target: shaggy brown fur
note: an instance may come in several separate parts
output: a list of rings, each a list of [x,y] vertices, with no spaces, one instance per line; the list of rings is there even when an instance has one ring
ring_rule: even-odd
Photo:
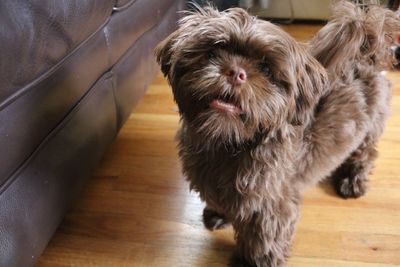
[[[382,131],[390,94],[389,82],[378,72],[387,61],[390,45],[386,37],[399,28],[399,23],[394,14],[376,7],[365,13],[352,4],[341,2],[337,5],[336,18],[325,27],[314,39],[309,52],[278,27],[250,16],[242,9],[231,9],[221,13],[211,8],[200,9],[198,13],[192,13],[181,20],[180,28],[158,46],[156,53],[164,73],[170,82],[182,119],[182,126],[178,133],[179,153],[191,189],[197,191],[206,205],[203,216],[205,226],[209,229],[218,229],[230,223],[234,226],[237,247],[230,266],[250,266],[267,267],[284,266],[290,253],[290,245],[299,213],[300,194],[304,187],[315,184],[333,172],[338,190],[345,197],[360,196],[365,190],[365,180],[376,154],[375,143]]]
[[[385,119],[388,113],[387,109],[390,95],[390,84],[380,73],[381,70],[391,68],[394,62],[394,58],[391,48],[393,41],[393,34],[399,31],[399,14],[383,8],[372,5],[363,10],[348,2],[342,2],[334,8],[334,18],[330,23],[320,30],[311,42],[310,51],[320,62],[328,70],[333,90],[340,90],[343,84],[356,86],[369,87],[380,89],[382,94],[387,94],[387,99],[383,98],[376,113],[371,116],[372,125],[363,141],[359,146],[339,168],[332,175],[333,180],[336,191],[344,198],[353,197],[358,197],[365,194],[367,186],[367,177],[373,166],[373,162],[377,156],[376,144],[383,131]]]

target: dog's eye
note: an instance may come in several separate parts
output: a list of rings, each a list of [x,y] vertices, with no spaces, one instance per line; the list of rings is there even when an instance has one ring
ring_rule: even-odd
[[[264,62],[263,62],[260,64],[260,68],[261,72],[267,76],[270,76],[271,74],[271,70],[268,63]]]
[[[216,57],[214,52],[213,51],[209,51],[207,57],[208,55],[208,59],[214,59]]]

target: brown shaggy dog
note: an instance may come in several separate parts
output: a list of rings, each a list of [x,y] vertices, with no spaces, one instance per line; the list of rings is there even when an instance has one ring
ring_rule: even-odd
[[[179,153],[191,189],[195,190],[206,203],[203,216],[205,226],[210,229],[218,229],[232,223],[236,234],[237,247],[230,266],[256,266],[261,267],[284,266],[290,253],[290,245],[299,213],[300,194],[304,187],[315,184],[333,173],[338,192],[345,197],[357,197],[365,192],[366,177],[376,156],[375,143],[382,132],[390,94],[390,84],[379,72],[389,60],[392,31],[400,30],[399,23],[394,13],[378,7],[371,7],[366,12],[349,3],[341,2],[336,5],[336,17],[318,33],[312,42],[310,52],[278,27],[248,15],[244,10],[236,8],[221,13],[208,7],[181,19],[180,28],[159,45],[156,52],[162,70],[170,82],[182,119],[182,126],[178,133]]]

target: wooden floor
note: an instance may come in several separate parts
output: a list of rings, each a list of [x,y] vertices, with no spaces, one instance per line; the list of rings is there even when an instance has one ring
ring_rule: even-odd
[[[179,120],[167,82],[159,75],[120,133],[118,137],[91,178],[81,197],[67,215],[36,267],[96,266],[109,267],[173,267],[210,267],[225,266],[234,246],[232,228],[216,232],[209,232],[202,227],[201,217],[203,205],[195,194],[190,193],[182,175],[173,139]],[[395,86],[391,117],[379,146],[380,155],[370,182],[370,190],[366,196],[356,200],[343,200],[336,196],[329,185],[321,185],[306,192],[301,210],[301,217],[293,246],[292,256],[289,263],[290,267],[377,267],[400,266],[400,73],[388,73]],[[303,40],[308,39],[319,26],[286,26],[296,38]]]

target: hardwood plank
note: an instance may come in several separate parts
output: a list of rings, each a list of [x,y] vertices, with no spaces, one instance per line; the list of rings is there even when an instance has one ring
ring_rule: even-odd
[[[293,257],[288,266],[289,267],[298,267],[302,266],[313,267],[322,267],[320,266],[329,267],[392,267],[397,266],[399,265],[389,264],[383,264],[371,263],[363,262],[345,261],[335,260],[325,259],[311,258],[297,257]]]

